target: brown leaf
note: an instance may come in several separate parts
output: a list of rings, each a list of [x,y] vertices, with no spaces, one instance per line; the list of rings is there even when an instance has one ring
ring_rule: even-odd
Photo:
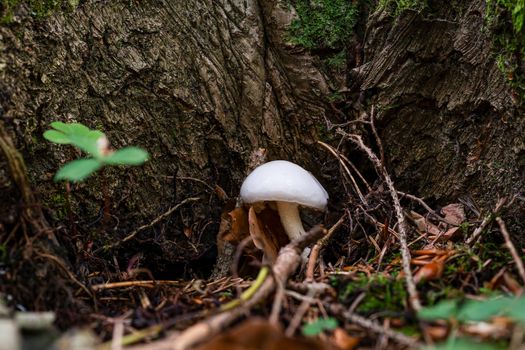
[[[358,345],[361,338],[352,336],[348,334],[345,330],[339,327],[334,330],[333,341],[334,345],[338,348],[344,350],[352,350]]]
[[[458,203],[454,203],[446,206],[441,209],[441,212],[445,219],[449,222],[457,226],[458,226],[466,220],[466,217],[464,208],[463,204]]]
[[[503,277],[503,281],[505,285],[514,295],[519,296],[523,293],[523,289],[519,283],[507,272],[505,272],[502,277]]]
[[[424,327],[424,331],[431,339],[436,340],[442,340],[446,338],[448,334],[448,327],[445,325],[434,325],[432,326],[426,326]]]
[[[504,337],[509,336],[511,327],[511,321],[508,319],[500,318],[496,318],[489,322],[479,322],[466,324],[461,327],[461,330],[467,334],[481,337],[485,339],[492,338],[492,339]]]
[[[442,231],[438,227],[421,215],[414,211],[410,211],[407,215],[408,218],[413,221],[417,228],[420,232],[427,232],[435,236],[439,235]]]
[[[215,185],[214,190],[216,194],[219,198],[220,200],[225,201],[229,199],[229,198],[227,194],[221,186]]]
[[[271,350],[331,350],[335,350],[332,346],[313,340],[301,338],[292,338],[286,337],[280,329],[261,319],[255,318],[248,320],[236,327],[214,338],[209,342],[197,348],[197,350],[256,350],[260,349]]]
[[[453,227],[449,229],[440,237],[439,241],[443,242],[450,241],[456,242],[460,240],[462,236],[462,230],[458,227]]]
[[[249,227],[249,231],[255,245],[264,252],[266,258],[272,263],[276,260],[280,248],[289,242],[288,238],[282,226],[277,212],[267,207],[262,210],[257,215],[253,207],[250,207],[248,217]]]
[[[249,235],[248,217],[245,209],[241,207],[234,209],[227,213],[223,213],[221,216],[221,223],[219,228],[219,232],[217,238],[219,247],[223,242],[228,242],[235,245],[239,244],[243,239]]]
[[[442,276],[444,268],[444,262],[447,256],[441,257],[430,262],[422,267],[416,272],[414,276],[414,281],[419,284],[421,281],[425,281],[438,279]]]

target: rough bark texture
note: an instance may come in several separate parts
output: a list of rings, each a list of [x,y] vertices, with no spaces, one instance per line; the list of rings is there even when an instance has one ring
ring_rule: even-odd
[[[0,115],[25,158],[31,180],[39,192],[47,217],[67,223],[63,186],[52,183],[52,176],[61,163],[80,156],[71,148],[52,146],[41,137],[51,120],[78,121],[106,132],[115,148],[130,144],[143,146],[152,154],[151,161],[141,168],[111,169],[74,188],[72,209],[78,220],[80,238],[71,238],[78,253],[119,238],[148,222],[188,197],[201,196],[202,200],[179,210],[173,216],[122,246],[118,255],[122,260],[148,248],[150,260],[174,263],[163,267],[168,274],[182,276],[180,268],[207,255],[213,248],[223,202],[213,191],[216,184],[230,197],[236,196],[254,150],[267,147],[270,159],[291,159],[313,171],[327,188],[335,203],[344,196],[337,187],[337,163],[313,144],[327,117],[342,122],[324,102],[331,90],[311,54],[286,43],[286,28],[293,14],[279,1],[202,0],[122,1],[87,1],[71,13],[59,12],[46,19],[35,20],[23,12],[13,24],[0,28],[1,41],[0,70]],[[432,197],[442,204],[467,194],[483,208],[491,208],[498,195],[513,195],[523,188],[525,165],[524,122],[513,102],[512,93],[494,62],[491,33],[482,31],[484,9],[482,0],[472,0],[455,4],[435,0],[428,16],[406,11],[395,19],[383,11],[373,12],[366,25],[363,59],[351,60],[361,64],[349,73],[345,93],[358,109],[378,106],[378,123],[389,166],[399,188],[420,196]],[[112,200],[112,212],[116,218],[106,230],[100,230],[98,221],[103,198],[101,184],[105,178]],[[0,214],[13,218],[13,184],[0,168],[0,188],[8,205],[0,208]],[[342,77],[334,77],[332,85],[339,85]]]
[[[393,20],[385,11],[375,11],[368,20],[363,64],[351,71],[349,92],[366,97],[365,105],[376,105],[377,122],[384,145],[389,168],[401,189],[432,199],[443,205],[462,196],[470,196],[484,211],[493,208],[499,196],[511,196],[521,192],[525,183],[525,122],[505,78],[496,65],[492,34],[484,28],[484,1],[471,1],[452,3],[436,1],[424,16],[409,10]],[[514,208],[514,213],[523,219],[523,209]],[[513,228],[518,232],[519,226]]]
[[[51,145],[40,136],[52,120],[77,121],[105,131],[114,146],[139,145],[151,152],[151,161],[143,167],[123,170],[110,169],[73,188],[73,211],[78,218],[82,236],[88,234],[97,247],[114,234],[117,238],[148,222],[185,198],[200,195],[202,200],[177,212],[170,219],[139,237],[154,246],[167,261],[184,263],[199,259],[214,246],[222,203],[212,191],[217,184],[231,197],[236,196],[253,151],[261,147],[266,148],[271,158],[295,160],[315,171],[315,156],[309,153],[309,146],[316,138],[317,127],[324,114],[322,98],[328,92],[323,77],[313,65],[311,57],[284,43],[285,31],[291,15],[278,1],[235,1],[148,1],[136,3],[123,0],[111,2],[88,1],[71,13],[58,13],[43,20],[34,20],[22,14],[20,21],[0,29],[2,40],[1,68],[3,118],[24,154],[31,178],[51,216],[65,221],[64,187],[52,182],[52,176],[61,164],[80,155],[69,147]],[[112,213],[121,220],[110,225],[119,227],[101,236],[98,220],[102,203],[103,181],[107,182],[112,200]],[[143,250],[134,243],[125,247],[131,254]]]

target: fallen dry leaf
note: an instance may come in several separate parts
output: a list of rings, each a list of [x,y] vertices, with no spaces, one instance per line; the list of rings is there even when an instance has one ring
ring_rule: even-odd
[[[523,288],[510,273],[506,271],[506,267],[503,267],[492,277],[490,281],[485,284],[485,287],[492,290],[496,290],[502,287],[506,288],[511,291],[514,295],[518,296],[522,295],[524,290]]]
[[[434,340],[442,340],[446,338],[449,332],[448,326],[444,325],[434,325],[432,326],[425,326],[423,329],[427,336]]]
[[[466,324],[461,327],[462,331],[467,334],[477,336],[486,339],[490,338],[494,339],[509,336],[511,328],[511,321],[507,319],[501,318],[496,318],[491,322],[478,322]]]
[[[417,284],[423,281],[434,280],[438,279],[442,276],[444,269],[444,263],[447,256],[442,256],[439,258],[434,260],[423,266],[416,272],[414,276],[414,280]]]
[[[514,295],[518,296],[522,295],[523,291],[523,288],[510,273],[506,272],[503,275],[503,281],[505,285]]]
[[[458,203],[454,203],[446,206],[441,209],[441,212],[445,219],[449,222],[457,226],[461,225],[466,219],[466,217],[464,208],[463,204]]]
[[[224,242],[228,242],[234,245],[238,244],[245,238],[249,235],[248,217],[245,208],[239,207],[221,215],[221,224],[220,224],[218,236],[217,235],[218,246],[221,247]]]
[[[434,248],[430,249],[426,249],[412,250],[411,252],[412,256],[437,256],[450,255],[450,251],[441,249],[437,249]]]
[[[280,329],[261,319],[254,318],[246,321],[234,328],[214,338],[209,342],[197,348],[197,350],[257,350],[261,349],[268,350],[334,350],[336,349],[328,343],[324,343],[314,340],[302,338],[292,338],[286,337]]]
[[[423,233],[426,232],[435,236],[439,235],[442,231],[441,229],[425,218],[425,217],[414,211],[409,211],[406,215],[416,226],[418,230],[419,231]]]
[[[440,237],[439,241],[445,242],[447,241],[451,241],[456,242],[460,240],[463,235],[462,234],[462,230],[458,227],[453,227],[449,229]]]
[[[191,227],[184,227],[183,231],[185,235],[187,238],[191,238],[191,237],[193,233],[193,231]]]
[[[255,245],[264,252],[266,258],[272,263],[276,260],[280,248],[287,244],[289,240],[282,226],[277,212],[267,207],[261,210],[257,215],[253,207],[250,207],[248,215],[249,231]]]
[[[348,334],[345,330],[339,327],[334,330],[333,339],[333,344],[338,348],[344,350],[352,350],[358,345],[361,338],[352,336]]]
[[[229,199],[229,198],[227,194],[221,186],[215,185],[214,190],[216,194],[219,198],[220,200],[225,201]]]

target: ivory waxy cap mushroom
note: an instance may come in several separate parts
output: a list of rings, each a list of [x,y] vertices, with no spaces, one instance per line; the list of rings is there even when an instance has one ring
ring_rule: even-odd
[[[322,186],[312,174],[296,164],[282,160],[277,160],[266,163],[258,167],[251,173],[247,177],[241,187],[240,195],[243,202],[247,204],[251,204],[264,201],[274,201],[276,202],[281,221],[291,241],[304,233],[298,209],[299,205],[320,210],[324,210],[327,204],[328,194]]]

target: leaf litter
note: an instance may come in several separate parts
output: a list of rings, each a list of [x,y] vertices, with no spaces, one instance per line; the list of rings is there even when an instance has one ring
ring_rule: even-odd
[[[431,346],[458,349],[467,346],[500,348],[524,342],[523,331],[525,304],[522,294],[523,285],[512,259],[492,222],[504,207],[499,205],[494,212],[480,213],[460,203],[449,203],[437,210],[413,196],[401,196],[410,253],[409,267],[423,308],[416,312],[411,305],[400,250],[399,227],[388,189],[379,182],[354,173],[355,167],[345,166],[340,174],[334,177],[344,188],[336,198],[339,206],[326,219],[327,228],[334,227],[330,239],[318,244],[317,255],[288,279],[277,283],[276,291],[253,307],[245,308],[243,301],[238,308],[243,308],[231,326],[227,324],[218,336],[198,339],[200,349],[344,349],[362,349],[376,347],[395,349]],[[89,275],[89,293],[79,287],[75,297],[87,304],[96,301],[96,310],[86,315],[99,343],[94,345],[93,334],[89,333],[90,349],[100,349],[137,344],[134,349],[170,349],[188,328],[231,310],[224,310],[223,306],[236,300],[251,286],[263,262],[272,266],[289,243],[271,204],[261,208],[245,208],[228,205],[223,212],[217,240],[218,250],[229,244],[237,248],[236,257],[232,260],[231,275],[215,279],[169,280],[157,279],[139,265],[140,257],[130,257],[127,271],[109,274],[105,271],[92,271]],[[57,349],[71,348],[75,336],[85,336],[85,332],[67,332],[54,342]],[[347,157],[337,157],[338,149],[331,147],[333,158],[326,169],[338,169],[337,164],[348,162]],[[189,240],[197,234],[188,223],[183,232]],[[229,199],[225,191],[216,187],[214,192],[225,201]],[[371,182],[359,185],[351,176]],[[299,315],[299,328],[290,326]],[[480,237],[472,241],[474,232]],[[306,279],[306,270],[312,272]],[[285,331],[292,328],[292,335]]]

